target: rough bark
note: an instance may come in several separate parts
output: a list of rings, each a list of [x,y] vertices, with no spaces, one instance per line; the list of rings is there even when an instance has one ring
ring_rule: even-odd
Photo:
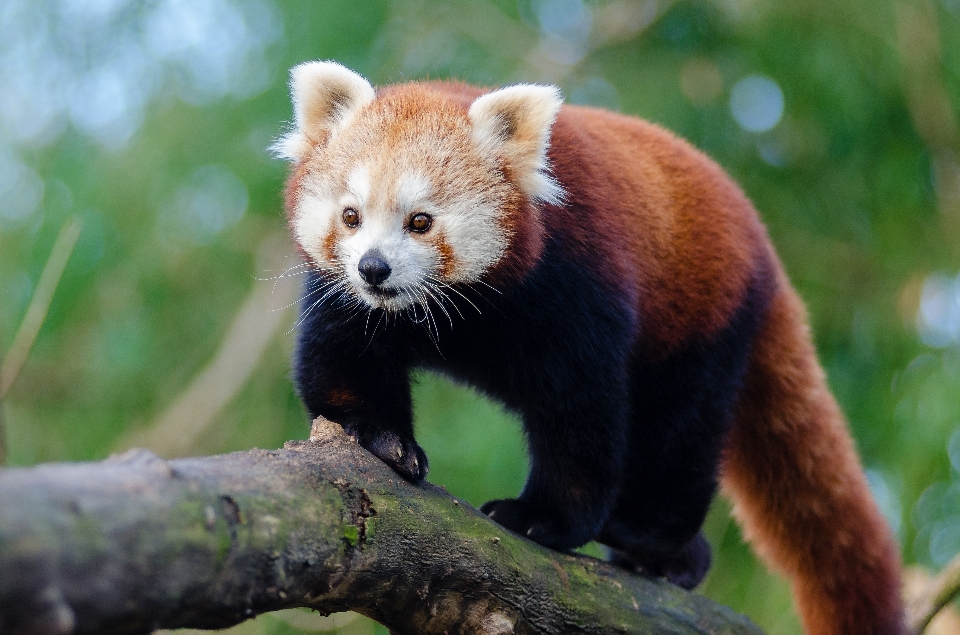
[[[555,553],[510,533],[438,487],[410,485],[361,448],[334,423],[317,420],[310,441],[289,443],[280,451],[256,450],[219,456],[165,461],[145,451],[133,451],[100,463],[44,465],[32,468],[0,470],[0,633],[14,635],[84,633],[115,634],[147,633],[160,628],[222,628],[264,612],[303,605],[326,613],[353,610],[374,618],[398,634],[469,633],[702,633],[759,634],[757,627],[727,608],[663,582],[646,579],[588,557]]]

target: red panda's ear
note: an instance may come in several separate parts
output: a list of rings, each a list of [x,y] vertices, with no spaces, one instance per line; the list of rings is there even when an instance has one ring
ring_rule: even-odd
[[[357,110],[373,100],[375,95],[374,89],[368,81],[356,73],[335,62],[312,61],[300,64],[291,69],[290,87],[294,111],[294,123],[292,129],[271,146],[278,156],[293,161],[299,161],[305,157],[316,143],[322,143],[337,129],[345,125]]]
[[[562,105],[562,98],[558,89],[552,86],[522,84],[504,88],[482,96],[475,100],[469,110],[468,114],[473,127],[472,134],[482,153],[492,158],[504,157],[511,168],[521,187],[529,197],[557,204],[562,198],[563,192],[560,186],[550,175],[546,153],[549,143],[551,128]]]

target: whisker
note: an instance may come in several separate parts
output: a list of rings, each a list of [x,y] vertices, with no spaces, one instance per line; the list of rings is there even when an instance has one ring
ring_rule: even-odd
[[[331,288],[327,289],[325,293],[302,312],[300,316],[291,329],[287,332],[288,334],[294,330],[300,327],[313,310],[324,302],[338,291],[342,290],[346,290],[346,283],[340,280],[334,280]],[[323,289],[318,289],[317,292],[321,291]]]
[[[505,318],[507,317],[498,305],[485,296],[481,291],[471,284],[467,284],[466,288],[476,293],[481,299],[498,312],[501,316]],[[477,280],[476,283],[482,284],[488,288],[501,295],[503,295],[501,291],[481,280]]]
[[[254,277],[254,280],[259,281],[276,281],[282,279],[282,278],[298,276],[309,272],[305,271],[301,271],[294,273],[289,273],[297,269],[301,269],[311,267],[313,263],[302,263],[288,268],[278,275],[265,278]]]
[[[421,285],[421,288],[424,293],[434,299],[437,305],[440,309],[446,316],[450,324],[451,329],[453,329],[453,323],[452,318],[442,303],[431,291],[429,287],[425,285]]]
[[[434,282],[441,285],[445,288],[457,294],[472,306],[478,313],[482,315],[482,311],[465,295],[452,285],[448,283],[441,281],[437,279],[433,279]],[[455,308],[457,308],[459,314],[459,309],[454,302],[452,303]],[[462,312],[461,314],[460,314],[463,319]]]
[[[363,309],[367,307],[367,305],[361,301],[355,299],[355,303],[349,306],[347,309],[349,312],[345,318],[340,322],[339,326],[342,326],[346,324],[363,311]]]
[[[372,306],[368,311],[365,323],[364,330],[364,337],[366,337],[367,333],[369,327],[370,317],[373,311]],[[371,342],[372,340],[372,335],[371,337]],[[368,345],[369,347],[369,341],[368,343],[367,347]]]
[[[423,292],[421,287],[417,286],[410,289],[411,294],[416,298],[415,307],[420,306],[424,313],[424,319],[417,322],[423,323],[430,338],[439,351],[438,343],[439,335],[435,320],[431,310],[430,310],[427,298]]]
[[[303,295],[297,300],[280,308],[270,309],[271,312],[281,311],[301,303],[311,296],[324,290],[337,283],[338,281],[325,281],[324,284],[316,286],[308,292]]]
[[[418,302],[424,310],[424,318],[427,334],[441,358],[445,358],[439,346],[439,333],[437,325],[432,312],[429,307],[426,296],[421,293],[416,293],[422,289],[415,288],[411,290],[418,297]],[[432,324],[433,333],[430,328]]]
[[[366,345],[363,350],[360,354],[362,356],[370,347],[375,337],[379,327],[380,323],[384,320],[384,316],[388,314],[388,312],[384,310],[380,310],[380,316],[374,326],[373,331],[370,336]],[[374,310],[371,306],[368,312],[368,324],[369,322],[369,316]]]
[[[403,289],[405,294],[406,294],[410,304],[405,311],[413,322],[419,324],[426,320],[426,312],[423,318],[419,318],[417,314],[417,308],[419,305],[418,299],[414,297],[412,290]]]
[[[436,346],[439,341],[439,331],[437,322],[429,305],[429,300],[421,289],[421,295],[423,307],[429,317],[429,323],[432,327],[434,332],[434,342]]]
[[[494,287],[490,285],[481,279],[479,279],[475,281],[478,282],[476,283],[482,284],[496,293],[502,296],[502,292]]]
[[[439,295],[438,301],[442,304],[445,301],[450,304],[462,319],[464,319],[462,313],[457,305],[442,288],[449,288],[449,285],[429,275],[425,275],[423,281],[427,287],[428,287]]]

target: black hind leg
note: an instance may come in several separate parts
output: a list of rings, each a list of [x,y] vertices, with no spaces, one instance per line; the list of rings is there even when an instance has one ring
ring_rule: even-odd
[[[753,291],[728,326],[710,340],[696,342],[664,359],[653,362],[636,357],[630,367],[631,411],[630,439],[618,499],[598,540],[617,551],[616,560],[632,568],[639,568],[650,575],[661,576],[689,589],[701,583],[710,566],[710,548],[700,530],[717,488],[718,469],[722,447],[732,419],[756,322],[762,303]]]
[[[675,552],[663,554],[629,554],[610,548],[610,562],[618,566],[632,570],[637,570],[648,576],[665,578],[672,583],[689,590],[696,588],[704,579],[711,565],[711,548],[702,532],[698,532],[692,540]]]
[[[698,372],[691,378],[689,368],[679,364],[659,364],[652,373],[642,372],[644,390],[635,392],[634,415],[629,451],[617,501],[598,541],[616,550],[619,563],[654,576],[662,576],[687,589],[697,586],[706,575],[710,562],[710,549],[700,530],[717,487],[717,469],[736,384],[711,387]]]
[[[618,560],[632,568],[639,568],[649,575],[662,576],[685,588],[693,588],[702,581],[710,565],[710,549],[700,530],[717,488],[717,473],[721,449],[729,418],[727,401],[704,391],[698,391],[682,400],[673,399],[669,393],[647,394],[642,406],[634,406],[638,416],[631,431],[630,449],[617,502],[598,540],[618,552]]]

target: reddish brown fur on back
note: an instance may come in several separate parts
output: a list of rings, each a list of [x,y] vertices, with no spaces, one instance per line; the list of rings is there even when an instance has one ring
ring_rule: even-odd
[[[569,234],[595,234],[578,243],[579,257],[591,258],[590,250],[601,244],[606,254],[615,254],[617,259],[606,263],[604,272],[611,283],[624,287],[639,309],[644,331],[641,345],[646,355],[661,356],[694,338],[709,338],[726,325],[745,297],[747,286],[762,261],[760,247],[767,239],[754,210],[735,184],[712,162],[688,144],[653,124],[609,112],[566,106],[555,125],[550,154],[556,176],[571,193],[567,207],[545,211],[545,223]]]
[[[812,346],[802,304],[780,273],[780,288],[753,349],[740,407],[726,447],[722,468],[722,485],[735,503],[735,513],[763,559],[792,578],[794,595],[807,632],[813,635],[891,635],[903,632],[898,550],[872,498],[841,413],[827,387]]]

